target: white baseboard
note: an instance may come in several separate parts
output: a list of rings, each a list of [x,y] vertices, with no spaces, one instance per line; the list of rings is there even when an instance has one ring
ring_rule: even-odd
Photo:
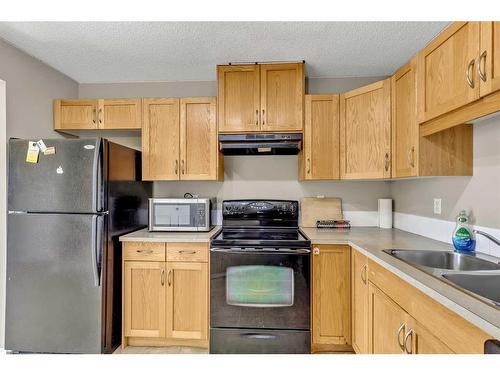
[[[398,229],[424,236],[429,238],[448,243],[452,243],[452,234],[456,224],[456,222],[439,219],[415,215],[397,212],[394,212],[393,217],[393,226]],[[500,247],[489,240],[482,236],[476,236],[476,251],[498,257],[500,257]],[[500,229],[477,226],[473,226],[474,229],[480,230],[488,233],[500,239]]]

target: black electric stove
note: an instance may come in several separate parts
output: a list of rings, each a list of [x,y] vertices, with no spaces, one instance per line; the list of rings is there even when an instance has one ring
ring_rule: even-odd
[[[210,272],[211,316],[210,353],[310,353],[310,260],[311,242],[298,228],[299,207],[297,201],[272,200],[240,200],[223,202],[223,228],[211,241]]]

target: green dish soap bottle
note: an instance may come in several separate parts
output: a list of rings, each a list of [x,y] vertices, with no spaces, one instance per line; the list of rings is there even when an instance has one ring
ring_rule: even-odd
[[[452,237],[453,244],[456,252],[473,254],[475,251],[476,242],[474,234],[469,224],[469,219],[467,215],[465,210],[461,210],[456,220],[457,224]]]

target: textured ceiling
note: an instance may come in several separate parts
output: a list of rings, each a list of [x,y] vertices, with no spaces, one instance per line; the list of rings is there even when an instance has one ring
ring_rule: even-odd
[[[446,22],[185,22],[0,22],[0,37],[29,54],[43,61],[81,83],[147,81],[215,80],[215,65],[240,61],[306,60],[308,77],[384,76],[390,74],[426,44],[446,26]]]

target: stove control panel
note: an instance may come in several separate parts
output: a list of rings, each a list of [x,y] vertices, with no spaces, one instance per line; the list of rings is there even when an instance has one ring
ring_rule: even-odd
[[[232,221],[241,220],[242,222],[254,220],[254,221],[259,220],[259,225],[262,225],[265,221],[268,225],[277,224],[281,227],[280,221],[289,226],[296,226],[298,219],[298,201],[274,200],[229,200],[223,202],[223,219]]]

